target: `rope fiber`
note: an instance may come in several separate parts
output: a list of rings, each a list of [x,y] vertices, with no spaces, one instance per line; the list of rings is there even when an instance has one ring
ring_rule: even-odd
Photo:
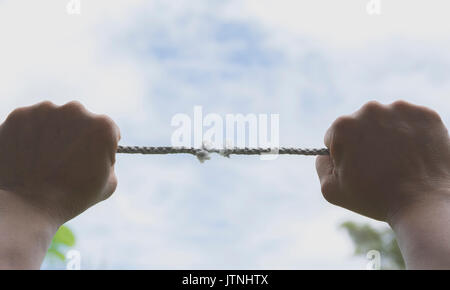
[[[174,147],[149,147],[127,146],[118,146],[117,153],[132,154],[182,154],[180,153],[190,154],[196,156],[202,164],[206,160],[210,160],[210,153],[214,153],[219,154],[225,157],[230,157],[230,155],[256,155],[269,154],[292,155],[305,155],[310,156],[325,155],[329,155],[329,150],[325,148],[317,149],[285,148],[287,147],[273,148],[236,148],[238,147],[223,149],[210,148],[202,147],[204,148]]]

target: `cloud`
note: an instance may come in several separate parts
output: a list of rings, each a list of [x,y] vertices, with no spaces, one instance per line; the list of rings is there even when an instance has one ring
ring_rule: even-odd
[[[428,4],[425,9],[414,1],[408,1],[409,8],[403,12],[405,1],[383,2],[383,14],[378,18],[369,17],[364,10],[364,1],[276,1],[82,1],[82,15],[66,15],[64,1],[41,1],[33,3],[14,0],[0,2],[0,33],[3,37],[0,49],[0,95],[2,116],[16,107],[47,99],[60,103],[73,99],[81,100],[90,110],[111,115],[121,127],[124,145],[168,145],[173,129],[169,122],[175,113],[192,114],[193,105],[203,105],[205,113],[280,113],[281,144],[305,147],[322,147],[323,133],[338,115],[350,113],[372,98],[388,102],[401,98],[437,108],[448,124],[450,108],[448,100],[449,82],[446,68],[449,61],[446,25],[440,25],[444,12],[428,17],[443,2]],[[346,219],[366,220],[325,203],[321,195],[312,157],[283,157],[266,162],[250,157],[215,158],[202,165],[192,156],[119,156],[117,166],[119,185],[116,195],[70,222],[76,232],[84,268],[364,268],[364,261],[351,259],[351,244],[337,228],[338,223]],[[415,21],[421,15],[430,22]]]
[[[244,9],[242,15],[254,17],[260,25],[264,25],[268,29],[282,29],[287,30],[294,35],[310,37],[321,42],[342,47],[364,46],[368,43],[393,38],[409,38],[417,40],[434,40],[449,35],[450,29],[446,24],[447,14],[450,4],[444,0],[434,0],[425,2],[418,0],[402,0],[392,1],[378,0],[381,5],[381,15],[369,15],[366,8],[369,1],[352,0],[346,1],[321,0],[312,2],[308,1],[284,0],[275,2],[268,0],[249,0],[243,2]]]

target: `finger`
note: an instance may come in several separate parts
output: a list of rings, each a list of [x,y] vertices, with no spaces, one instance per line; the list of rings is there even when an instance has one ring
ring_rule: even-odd
[[[353,141],[353,135],[356,131],[358,127],[357,121],[354,117],[350,116],[341,116],[335,120],[331,126],[327,131],[324,138],[324,142],[328,149],[329,149],[330,155],[335,165],[339,165],[343,157],[345,147],[350,145]]]
[[[316,157],[316,169],[320,180],[321,180],[329,175],[332,175],[333,173],[333,166],[332,159],[327,155],[321,155]]]
[[[53,103],[50,101],[43,101],[29,106],[25,106],[17,108],[16,110],[19,111],[29,111],[27,112],[37,109],[44,110],[48,110],[57,108],[57,106]]]
[[[335,173],[334,166],[331,156],[318,156],[316,159],[316,168],[319,178],[321,186],[321,190],[324,197],[327,201],[333,204],[337,204],[339,199],[339,185]]]
[[[22,109],[26,109],[33,110],[38,109],[42,111],[48,111],[53,110],[58,107],[53,103],[50,101],[43,101],[29,107],[25,107]]]
[[[17,108],[10,113],[5,120],[5,124],[7,121],[28,120],[32,118],[45,116],[51,111],[57,107],[56,105],[49,101],[44,101],[30,106],[26,106]],[[38,113],[40,114],[35,114]]]
[[[330,160],[336,164],[338,164],[339,159],[337,158],[340,154],[341,150],[339,150],[342,146],[336,142],[335,137],[335,131],[336,133],[335,127],[333,122],[333,125],[329,128],[325,134],[324,138],[324,142],[325,146],[329,149],[329,154]]]
[[[332,137],[334,133],[334,131],[333,127],[330,127],[326,132],[324,138],[324,143],[327,148],[330,149],[332,140]]]
[[[439,114],[435,111],[427,107],[413,104],[407,102],[402,100],[396,101],[388,106],[398,115],[407,116],[413,120],[420,121],[428,120],[435,121],[442,123],[442,120]]]
[[[81,114],[81,116],[85,116],[92,117],[93,115],[94,114],[87,110],[85,106],[81,103],[77,101],[71,101],[59,107],[59,109],[62,113],[66,115],[68,114],[73,115],[79,117]]]
[[[111,168],[110,175],[108,179],[104,189],[104,193],[103,200],[105,200],[109,198],[115,191],[117,188],[118,182],[113,165]]]
[[[96,120],[98,122],[103,125],[103,128],[109,132],[111,133],[112,138],[115,143],[117,143],[120,141],[121,137],[120,129],[119,128],[116,124],[109,116],[105,115],[97,115]]]
[[[114,139],[114,141],[115,139],[117,144],[121,139],[121,135],[120,130],[116,123],[110,118],[108,116],[108,120],[109,119],[111,123],[111,127],[113,132]]]
[[[98,140],[100,140],[102,146],[99,146],[107,153],[110,159],[111,163],[110,165],[114,165],[116,160],[116,155],[119,141],[121,137],[119,128],[111,118],[105,115],[97,115],[94,119],[94,124],[97,128],[96,129]]]
[[[368,117],[373,118],[378,116],[382,116],[382,113],[386,111],[386,106],[377,101],[373,100],[366,103],[358,110],[351,115],[352,117],[357,118],[361,118]]]

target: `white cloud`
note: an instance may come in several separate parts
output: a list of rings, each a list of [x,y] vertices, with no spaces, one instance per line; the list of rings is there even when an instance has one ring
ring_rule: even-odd
[[[0,48],[0,76],[2,83],[0,90],[0,97],[7,106],[3,106],[0,113],[4,114],[17,106],[27,105],[44,99],[48,99],[60,104],[75,99],[80,100],[94,111],[105,112],[117,117],[138,118],[143,101],[145,84],[136,65],[118,56],[105,55],[109,49],[103,40],[110,36],[111,30],[102,31],[95,24],[100,20],[89,12],[90,4],[83,2],[83,14],[70,16],[66,13],[64,1],[3,1],[0,13],[0,33],[2,37],[2,44]],[[103,4],[99,6],[94,6],[104,21],[119,20],[109,10],[126,12],[128,1],[121,1],[113,5],[106,5],[108,1],[89,1]],[[124,13],[121,18],[129,19]]]
[[[437,108],[444,117],[450,115],[449,82],[446,67],[450,57],[446,45],[448,25],[442,25],[446,1],[408,2],[408,9],[403,10],[406,1],[383,1],[382,15],[371,17],[364,13],[364,1],[234,1],[227,2],[199,1],[82,1],[82,14],[70,16],[65,13],[65,1],[15,1],[0,2],[0,64],[0,114],[5,114],[15,107],[47,99],[60,103],[76,98],[94,112],[110,114],[121,126],[124,144],[168,145],[171,133],[170,120],[174,113],[191,113],[194,105],[203,105],[206,113],[280,113],[282,144],[297,146],[322,146],[323,133],[337,116],[350,113],[371,98],[389,102],[400,97]],[[116,195],[71,222],[76,231],[85,267],[128,268],[272,268],[359,268],[361,261],[351,260],[351,244],[337,228],[339,221],[355,216],[326,204],[320,194],[312,157],[282,157],[272,162],[263,162],[253,157],[234,157],[230,160],[217,157],[201,166],[193,156],[119,156],[117,167],[119,187]],[[396,35],[413,40],[391,40]]]
[[[249,0],[243,2],[246,9],[243,13],[252,15],[264,25],[270,29],[277,28],[287,29],[294,35],[313,38],[330,44],[348,47],[386,39],[399,37],[420,40],[427,40],[439,38],[447,38],[450,33],[450,28],[447,24],[447,12],[450,8],[450,2],[443,0],[433,0],[424,2],[419,0],[398,0],[394,1],[380,0],[381,6],[381,15],[368,15],[366,7],[370,0],[348,0],[344,1],[324,0],[311,1],[303,0],[283,0],[279,1],[261,0]]]

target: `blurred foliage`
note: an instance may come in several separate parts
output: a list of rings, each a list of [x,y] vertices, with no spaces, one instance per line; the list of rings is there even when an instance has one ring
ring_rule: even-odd
[[[59,229],[55,235],[49,248],[47,254],[47,258],[57,260],[61,262],[65,262],[65,254],[69,249],[75,245],[75,237],[71,229],[63,225]]]
[[[401,269],[405,269],[405,264],[396,240],[394,232],[388,227],[381,229],[377,229],[368,224],[359,224],[351,221],[347,221],[340,225],[346,230],[353,242],[355,250],[354,253],[357,256],[362,256],[365,258],[367,253],[371,250],[378,250],[381,254],[381,269],[388,270]]]

